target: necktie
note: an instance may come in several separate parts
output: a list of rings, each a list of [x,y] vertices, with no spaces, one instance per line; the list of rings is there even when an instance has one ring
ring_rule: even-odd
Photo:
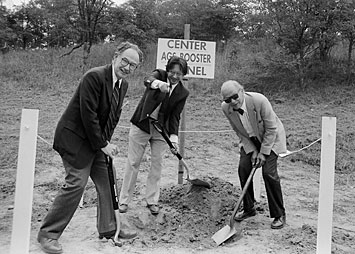
[[[104,132],[106,141],[107,140],[110,140],[113,133],[115,127],[116,127],[118,120],[117,113],[117,109],[119,102],[119,81],[117,81],[113,90],[113,94],[112,94],[110,111],[109,115],[105,128]]]
[[[237,111],[239,114],[243,115],[244,114],[244,110],[240,108],[236,109],[233,109],[233,111]]]

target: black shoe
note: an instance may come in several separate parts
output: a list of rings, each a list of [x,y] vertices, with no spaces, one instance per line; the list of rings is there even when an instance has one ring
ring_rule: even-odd
[[[41,246],[41,248],[45,253],[52,254],[59,254],[63,253],[63,252],[62,248],[57,239],[52,239],[44,237],[38,237],[38,239],[37,239]]]
[[[154,204],[148,204],[147,206],[149,209],[152,215],[155,215],[159,214],[160,209],[158,205]]]
[[[244,220],[248,218],[256,215],[256,211],[254,207],[253,209],[250,210],[245,212],[241,212],[237,214],[234,218],[235,221],[239,222]]]
[[[135,230],[125,229],[121,229],[119,234],[118,237],[122,239],[129,239],[133,238],[137,236],[137,232]],[[99,239],[104,239],[102,238],[110,239],[114,238],[116,232],[114,231],[110,231],[110,232],[99,234]]]
[[[271,228],[274,229],[280,229],[284,227],[286,223],[286,215],[285,215],[278,217],[274,218],[273,222],[271,224]]]

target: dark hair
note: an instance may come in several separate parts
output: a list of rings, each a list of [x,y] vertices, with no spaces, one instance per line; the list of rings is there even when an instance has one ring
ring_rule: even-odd
[[[188,68],[187,61],[184,59],[176,56],[172,56],[168,61],[168,62],[166,66],[166,71],[168,72],[172,69],[174,65],[179,65],[183,73],[183,75],[186,75],[188,70]]]
[[[126,50],[132,48],[130,49],[134,49],[138,53],[139,57],[139,61],[142,62],[143,60],[143,53],[136,44],[131,43],[127,41],[123,42],[121,42],[117,47],[115,51],[115,55],[116,57],[119,53],[120,54]]]

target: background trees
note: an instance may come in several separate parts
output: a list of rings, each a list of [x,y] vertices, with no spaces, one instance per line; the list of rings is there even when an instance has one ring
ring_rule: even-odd
[[[69,47],[67,54],[78,48],[83,48],[84,66],[92,45],[103,41],[107,38],[116,38],[116,40],[129,40],[143,47],[156,42],[158,38],[183,38],[183,29],[185,22],[191,25],[191,39],[216,41],[222,51],[225,45],[231,45],[236,49],[231,51],[231,67],[236,64],[238,52],[238,42],[251,46],[265,44],[270,54],[260,64],[270,72],[273,65],[275,70],[281,67],[294,75],[300,86],[305,87],[309,78],[328,77],[333,63],[330,54],[337,45],[347,45],[347,56],[344,66],[336,66],[340,71],[344,70],[349,83],[352,77],[352,55],[355,39],[355,0],[334,1],[320,0],[150,0],[130,0],[121,6],[115,6],[111,0],[32,0],[10,11],[0,4],[0,46],[4,49],[19,49],[57,47]]]

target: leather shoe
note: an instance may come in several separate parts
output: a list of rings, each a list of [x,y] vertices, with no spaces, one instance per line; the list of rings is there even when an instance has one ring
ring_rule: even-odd
[[[128,209],[128,205],[126,204],[121,204],[120,203],[119,208],[120,213],[126,213]]]
[[[271,224],[271,228],[274,229],[279,229],[283,228],[286,223],[286,217],[284,214],[283,216],[277,217],[275,218]]]
[[[121,229],[119,233],[118,237],[124,239],[129,239],[133,238],[137,236],[137,232],[133,230],[125,229]],[[114,238],[115,234],[115,231],[109,231],[111,232],[99,234],[99,239],[103,239],[104,238],[109,239]]]
[[[234,220],[238,222],[243,221],[243,220],[256,215],[256,211],[254,208],[248,211],[239,212],[234,218]]]
[[[58,254],[63,253],[63,252],[62,248],[57,239],[52,239],[44,237],[38,237],[38,239],[37,239],[41,246],[41,248],[45,253],[52,254]]]
[[[154,204],[148,204],[147,206],[149,209],[152,215],[155,215],[159,214],[160,209],[158,205]]]

